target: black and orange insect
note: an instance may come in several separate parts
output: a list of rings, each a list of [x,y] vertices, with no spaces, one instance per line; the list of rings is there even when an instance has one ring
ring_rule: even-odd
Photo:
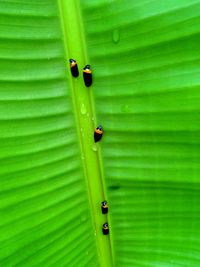
[[[104,235],[108,235],[109,233],[109,227],[107,222],[103,224],[102,231]]]
[[[79,72],[78,67],[76,60],[72,59],[68,60],[70,61],[70,65],[71,71],[73,77],[78,77],[79,76]]]
[[[90,87],[92,83],[92,73],[90,65],[86,65],[83,69],[83,74],[84,82],[86,87]]]
[[[108,205],[106,200],[102,202],[101,206],[102,214],[107,214],[108,212]]]
[[[94,134],[94,141],[97,142],[101,140],[103,133],[103,127],[100,125],[95,129]]]

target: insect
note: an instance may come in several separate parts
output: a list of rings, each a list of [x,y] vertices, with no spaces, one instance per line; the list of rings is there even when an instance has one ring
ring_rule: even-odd
[[[83,74],[84,82],[86,87],[90,87],[92,83],[92,72],[90,66],[91,65],[86,65],[83,69]]]
[[[101,206],[102,214],[107,214],[108,212],[108,205],[106,200],[102,202]]]
[[[101,140],[103,133],[103,127],[100,125],[95,129],[94,134],[94,138],[95,142],[97,142]]]
[[[104,235],[108,235],[109,233],[109,227],[107,222],[103,224],[102,231]]]
[[[70,61],[70,65],[71,71],[73,77],[78,77],[79,76],[79,72],[78,67],[76,60],[72,59],[68,60]]]

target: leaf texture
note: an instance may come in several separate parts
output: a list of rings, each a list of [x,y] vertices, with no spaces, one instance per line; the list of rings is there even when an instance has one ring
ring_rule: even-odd
[[[200,98],[199,81],[200,0],[169,0],[165,1],[151,0],[132,1],[122,0],[77,0],[82,10],[87,51],[92,67],[94,79],[93,92],[97,122],[103,125],[105,133],[100,143],[110,212],[109,222],[116,267],[155,267],[184,266],[195,267],[199,265],[200,226],[199,215],[199,152],[200,134],[199,117]],[[89,197],[84,174],[78,129],[73,102],[73,97],[69,73],[66,69],[66,54],[58,6],[56,1],[0,0],[0,7],[0,126],[0,267],[25,266],[68,266],[89,267],[102,266],[95,240],[94,220],[89,208]],[[82,25],[81,16],[78,24]],[[74,44],[78,48],[81,44]]]
[[[115,256],[115,266],[124,267],[141,267],[198,266],[200,262],[200,234],[199,230],[200,222],[199,218],[200,206],[199,164],[200,146],[200,93],[199,60],[200,50],[199,46],[200,34],[199,26],[200,20],[200,1],[177,1],[153,1],[148,0],[136,1],[94,1],[86,0],[81,2],[90,62],[94,70],[94,78],[95,82],[94,93],[98,121],[102,124],[105,130],[104,139],[102,143],[102,154],[104,165],[104,171],[110,205],[111,221],[111,232]]]

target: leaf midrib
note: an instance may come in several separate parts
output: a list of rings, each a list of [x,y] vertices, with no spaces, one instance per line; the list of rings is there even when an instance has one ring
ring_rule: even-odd
[[[110,236],[103,236],[101,228],[103,223],[110,220],[109,216],[101,214],[100,209],[101,201],[105,200],[105,191],[100,148],[99,144],[95,144],[93,138],[93,132],[96,125],[96,120],[94,108],[93,93],[92,95],[93,85],[89,88],[85,87],[82,77],[82,68],[89,63],[83,25],[81,12],[78,0],[58,0],[60,13],[60,17],[63,34],[63,38],[65,53],[66,65],[69,66],[69,57],[78,60],[79,72],[79,78],[73,78],[68,68],[67,69],[67,73],[69,80],[77,128],[78,136],[78,140],[80,147],[81,155],[86,182],[89,202],[91,213],[91,218],[93,225],[93,233],[96,240],[97,253],[99,258],[98,261],[101,267],[109,267],[113,266],[113,261],[112,244]]]

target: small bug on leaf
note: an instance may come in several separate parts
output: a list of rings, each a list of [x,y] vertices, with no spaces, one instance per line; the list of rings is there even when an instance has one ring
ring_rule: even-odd
[[[71,71],[73,77],[78,77],[79,75],[78,66],[76,60],[72,59],[68,60],[70,61],[70,65]]]
[[[104,223],[102,229],[102,231],[104,235],[108,235],[109,233],[109,228],[108,223]]]
[[[106,200],[102,202],[101,206],[102,214],[107,214],[108,212],[108,205]]]
[[[95,130],[94,135],[94,141],[97,142],[101,140],[103,133],[103,128],[100,124]]]
[[[92,72],[90,66],[91,65],[86,65],[83,69],[83,74],[84,82],[86,87],[90,87],[92,83]]]

